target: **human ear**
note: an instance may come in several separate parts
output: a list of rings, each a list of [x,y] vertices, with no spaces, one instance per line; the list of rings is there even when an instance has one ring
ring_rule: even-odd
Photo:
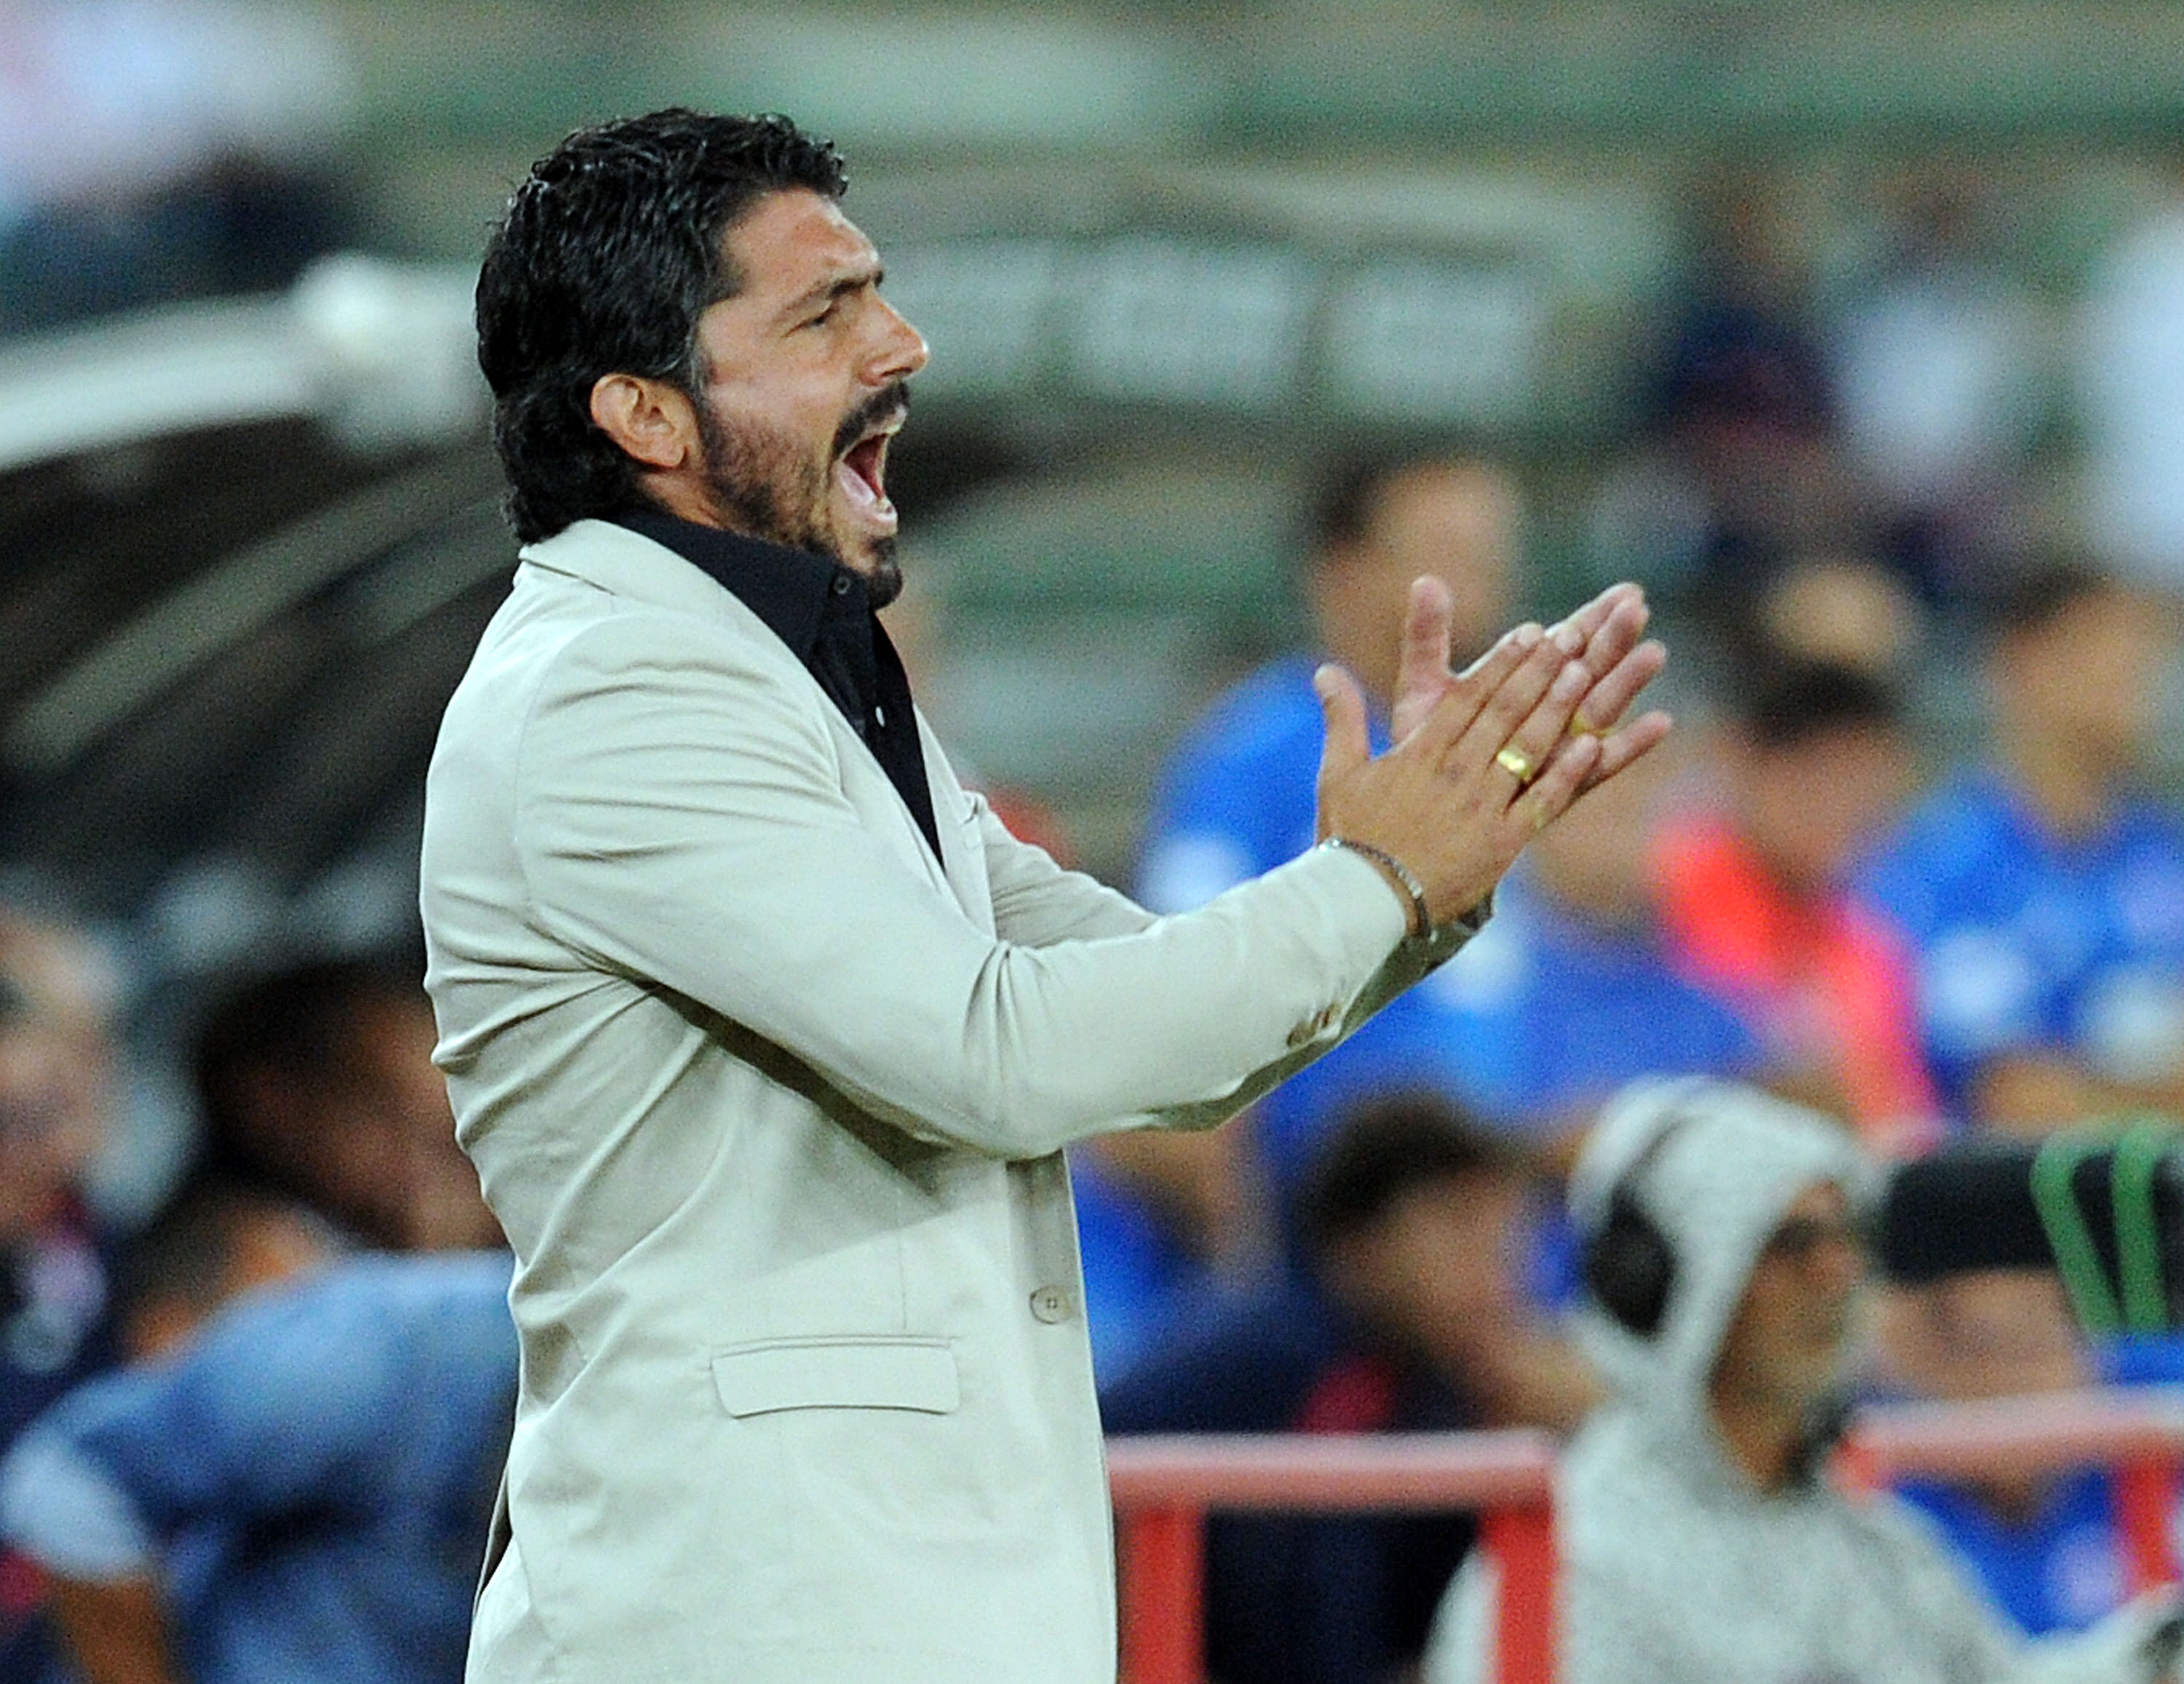
[[[671,386],[654,379],[621,373],[603,375],[593,386],[588,405],[592,419],[621,450],[641,465],[667,472],[680,469],[698,454],[699,440],[695,414],[687,397]]]

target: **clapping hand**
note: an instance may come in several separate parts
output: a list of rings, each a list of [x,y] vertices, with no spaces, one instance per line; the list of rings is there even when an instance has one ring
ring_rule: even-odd
[[[1335,666],[1323,666],[1314,678],[1328,723],[1319,783],[1319,834],[1346,839],[1396,862],[1421,887],[1435,925],[1469,910],[1489,892],[1525,843],[1590,789],[1618,774],[1666,738],[1671,721],[1657,710],[1624,723],[1624,714],[1666,661],[1663,646],[1642,638],[1649,614],[1638,587],[1618,583],[1554,627],[1518,626],[1460,673],[1450,668],[1451,601],[1445,584],[1421,578],[1412,588],[1391,720],[1394,745],[1377,760],[1370,755],[1363,697],[1354,678]]]

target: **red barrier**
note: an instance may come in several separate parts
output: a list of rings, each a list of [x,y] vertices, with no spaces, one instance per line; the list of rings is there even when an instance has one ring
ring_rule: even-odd
[[[1484,1539],[1501,1565],[1497,1676],[1503,1684],[1552,1684],[1556,1561],[1552,1514],[1552,1441],[1541,1433],[1509,1432],[1435,1435],[1130,1437],[1109,1441],[1109,1471],[1117,1509],[1122,1590],[1123,1676],[1127,1684],[1203,1684],[1203,1519],[1209,1509],[1311,1512],[1472,1509],[1480,1512]],[[2184,1391],[2146,1389],[2053,1394],[1961,1405],[1903,1405],[1869,1409],[1860,1414],[1844,1454],[1852,1480],[1864,1485],[1914,1474],[1958,1478],[2034,1473],[2099,1462],[2115,1465],[2119,1522],[2134,1590],[2181,1578],[2171,1527],[2184,1459]]]
[[[1863,1470],[1882,1480],[1914,1474],[1950,1478],[2034,1474],[2101,1462],[2115,1466],[2119,1529],[2134,1592],[2181,1578],[2171,1522],[2184,1464],[2184,1392],[2159,1387],[2034,1395],[1963,1404],[1908,1404],[1873,1408],[1861,1414],[1852,1437],[1852,1453]]]
[[[1552,1684],[1552,1591],[1555,1575],[1551,1505],[1553,1444],[1543,1433],[1504,1431],[1468,1434],[1129,1437],[1109,1441],[1109,1474],[1117,1509],[1123,1602],[1123,1676],[1128,1684],[1203,1684],[1202,1570],[1203,1518],[1208,1509],[1333,1512],[1468,1509],[1480,1511],[1485,1540],[1502,1564],[1500,1677],[1508,1684]]]

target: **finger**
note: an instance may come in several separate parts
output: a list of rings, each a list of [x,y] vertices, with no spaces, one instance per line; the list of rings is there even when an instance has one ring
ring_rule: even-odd
[[[1527,622],[1507,632],[1487,651],[1450,682],[1434,721],[1444,750],[1473,724],[1481,710],[1520,667],[1546,645],[1544,631],[1537,623]]]
[[[1619,582],[1610,586],[1558,624],[1555,629],[1567,627],[1575,632],[1585,644],[1589,644],[1619,607],[1634,603],[1644,609],[1643,590],[1630,582]]]
[[[1614,728],[1639,693],[1659,674],[1667,662],[1667,650],[1657,641],[1641,642],[1594,683],[1573,718],[1573,729],[1583,733],[1598,733]]]
[[[1597,739],[1601,745],[1599,761],[1586,788],[1593,787],[1611,778],[1653,750],[1669,735],[1674,725],[1670,715],[1657,709]],[[1572,744],[1592,739],[1572,738]]]
[[[1401,636],[1395,699],[1399,710],[1407,697],[1423,694],[1429,707],[1450,681],[1450,637],[1453,617],[1453,594],[1445,580],[1423,576],[1411,583]]]
[[[1509,810],[1510,822],[1518,828],[1513,839],[1519,846],[1568,811],[1582,792],[1597,783],[1596,767],[1605,746],[1602,739],[1588,737],[1568,739],[1556,752],[1552,760]]]
[[[1580,659],[1568,659],[1556,675],[1546,692],[1494,752],[1495,775],[1507,780],[1507,795],[1512,800],[1546,769],[1552,760],[1591,739],[1568,734],[1569,720],[1591,685],[1591,675]]]
[[[1535,622],[1526,622],[1504,633],[1496,641],[1456,676],[1459,682],[1475,681],[1486,683],[1488,693],[1524,654],[1528,654],[1544,635],[1544,629]]]
[[[1544,706],[1554,723],[1533,729],[1523,745],[1535,763],[1544,761],[1548,750],[1566,728],[1568,718],[1589,684],[1591,675],[1549,635],[1546,635],[1493,692],[1452,745],[1448,760],[1460,773],[1489,769],[1496,753],[1510,744],[1522,724]],[[1551,705],[1546,700],[1552,693],[1557,697]]]
[[[1591,633],[1585,645],[1584,655],[1588,667],[1597,677],[1606,675],[1638,644],[1650,620],[1650,609],[1641,598],[1635,595],[1618,600],[1607,616]]]
[[[1346,773],[1367,762],[1371,752],[1364,698],[1355,678],[1340,666],[1329,662],[1318,667],[1313,676],[1313,686],[1323,709],[1324,737],[1317,785],[1323,790]]]

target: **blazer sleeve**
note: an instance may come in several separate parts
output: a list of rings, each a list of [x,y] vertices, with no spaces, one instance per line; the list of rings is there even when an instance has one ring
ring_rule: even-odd
[[[515,832],[531,918],[588,963],[680,993],[788,1051],[868,1112],[910,1133],[1011,1158],[1045,1156],[1076,1138],[1128,1127],[1215,1123],[1326,1046],[1435,956],[1404,940],[1402,910],[1370,867],[1353,856],[1312,854],[1183,917],[1153,919],[1110,892],[986,831],[999,934],[989,934],[865,822],[849,799],[826,717],[778,663],[676,616],[628,613],[596,622],[560,650],[537,690],[519,737]]]
[[[996,930],[1005,940],[1037,948],[1062,941],[1134,934],[1154,923],[1155,916],[1123,895],[1086,874],[1060,867],[1043,848],[1015,837],[982,796],[973,793],[970,798],[978,811],[983,850]]]

